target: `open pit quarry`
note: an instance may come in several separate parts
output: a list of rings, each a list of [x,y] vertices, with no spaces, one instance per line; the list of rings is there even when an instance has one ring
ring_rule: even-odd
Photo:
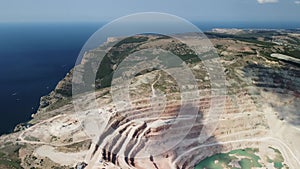
[[[108,74],[96,73],[95,88],[93,92],[83,91],[75,97],[71,97],[74,72],[80,70],[84,72],[95,71],[94,60],[97,59],[97,54],[105,52],[108,44],[119,38],[112,38],[101,46],[85,53],[82,63],[72,70],[57,86],[55,90],[48,95],[41,98],[41,105],[39,110],[27,124],[17,126],[14,133],[7,135],[1,136],[1,151],[7,159],[11,158],[19,166],[25,168],[69,168],[84,169],[102,168],[175,169],[207,168],[201,162],[222,153],[228,153],[234,150],[255,150],[254,156],[258,157],[257,162],[260,167],[250,165],[250,168],[283,168],[298,169],[300,165],[300,93],[300,65],[289,57],[296,58],[300,56],[287,55],[299,49],[300,36],[298,32],[263,31],[243,30],[228,34],[222,29],[222,33],[212,32],[206,33],[219,57],[215,58],[207,58],[203,61],[196,59],[193,53],[183,45],[171,38],[157,35],[138,35],[127,41],[122,41],[110,49],[104,60],[108,65],[103,69],[97,71],[104,71]],[[122,96],[123,88],[113,89],[113,85],[108,83],[111,74],[115,73],[122,60],[132,52],[156,47],[163,49],[168,49],[183,59],[195,78],[195,85],[180,86],[175,78],[167,72],[177,72],[178,77],[187,82],[189,76],[185,74],[179,75],[177,67],[171,67],[164,70],[150,69],[140,72],[128,81],[121,81],[116,78],[117,84],[128,83],[128,94],[130,98],[130,102],[120,106],[122,99],[118,99],[116,93]],[[226,166],[220,159],[212,162],[224,168],[245,168],[241,161],[246,155],[229,155],[234,158]],[[221,72],[224,77],[224,85],[215,80],[212,72]],[[185,35],[187,43],[193,44],[193,35]],[[0,168],[11,168],[14,164],[1,164]],[[273,57],[280,53],[290,58]],[[206,67],[207,63],[214,66],[220,63],[221,67]],[[249,164],[255,160],[247,156]],[[142,59],[136,56],[132,61]],[[154,64],[161,60],[156,58]],[[282,160],[275,162],[280,156]]]

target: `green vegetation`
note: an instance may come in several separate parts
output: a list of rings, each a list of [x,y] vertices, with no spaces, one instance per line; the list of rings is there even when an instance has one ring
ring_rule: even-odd
[[[296,58],[300,59],[300,50],[298,49],[294,49],[286,48],[285,47],[284,52],[280,52],[283,54]]]
[[[24,139],[27,141],[32,141],[39,142],[41,140],[37,138],[32,136],[26,136]]]
[[[72,88],[67,88],[69,89],[55,89],[55,92],[67,97],[71,97],[72,95],[72,90],[69,90]]]
[[[0,168],[3,169],[20,169],[22,168],[20,164],[21,164],[21,160],[19,158],[19,149],[23,147],[22,145],[16,144],[11,143],[13,142],[9,142],[4,144],[6,145],[0,149]]]
[[[47,107],[47,111],[51,111],[61,107],[70,103],[71,102],[71,98],[63,98],[65,99],[61,99],[51,104]]]
[[[139,43],[144,42],[148,40],[148,37],[144,36],[133,36],[126,38],[122,40],[114,46],[118,47],[121,46],[121,45],[129,43]]]
[[[53,142],[59,140],[60,138],[56,136],[52,135],[51,136],[51,140],[50,138],[51,142]]]
[[[129,37],[120,41],[114,46],[111,49],[104,57],[100,64],[99,68],[96,73],[96,83],[97,89],[99,89],[111,86],[111,83],[114,71],[113,69],[113,65],[117,66],[129,55],[139,50],[139,46],[148,41],[149,38],[145,36],[136,36],[132,37]],[[174,54],[178,56],[184,61],[188,63],[192,63],[199,62],[200,60],[193,50],[189,49],[188,46],[180,42],[178,42],[174,40],[175,41],[171,41],[166,50],[168,50]],[[90,64],[86,64],[85,69],[86,69],[90,70],[85,72],[90,72],[91,70],[91,65]],[[152,40],[154,41],[160,39],[161,39],[159,34],[156,39]],[[159,59],[163,59],[165,58],[161,55]],[[168,38],[170,37],[168,37],[162,36],[163,39]],[[175,65],[171,63],[170,63],[169,65]]]
[[[120,63],[131,53],[135,52],[135,49],[143,43],[141,42],[147,41],[149,37],[129,37],[127,38],[122,40],[113,47],[112,48],[104,57],[100,64],[99,68],[96,73],[96,86],[99,88],[103,88],[111,86],[111,83],[113,75],[114,69],[113,71],[112,65],[116,64],[117,65]],[[87,69],[92,69],[88,67],[87,67]]]
[[[205,34],[209,36],[209,37],[222,38],[227,38],[242,41],[250,43],[252,43],[265,46],[266,47],[272,47],[274,44],[272,42],[266,41],[261,41],[257,39],[260,37],[261,37],[265,39],[266,40],[271,40],[268,38],[272,35],[269,34],[275,35],[275,33],[273,32],[265,32],[259,31],[261,32],[252,33],[234,34],[219,33],[215,33],[211,32]]]

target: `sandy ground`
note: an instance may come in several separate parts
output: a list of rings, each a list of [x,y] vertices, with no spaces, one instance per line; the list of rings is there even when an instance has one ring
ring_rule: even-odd
[[[43,145],[35,150],[35,153],[43,157],[47,157],[53,161],[62,165],[72,165],[70,166],[76,165],[78,161],[83,161],[85,156],[86,156],[87,152],[87,151],[78,152],[74,153],[65,153],[56,151],[54,147],[45,145]]]
[[[272,108],[266,107],[265,109],[267,117],[271,132],[271,137],[275,138],[270,142],[277,145],[278,145],[283,156],[290,168],[299,168],[300,164],[300,158],[299,160],[300,154],[299,148],[300,146],[300,131],[294,126],[293,126],[285,121],[280,121],[276,116],[274,113],[268,113],[268,111],[272,112]]]

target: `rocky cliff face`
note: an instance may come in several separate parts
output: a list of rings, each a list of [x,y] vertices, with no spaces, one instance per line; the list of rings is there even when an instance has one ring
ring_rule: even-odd
[[[40,111],[46,108],[49,108],[49,106],[54,104],[60,101],[72,96],[72,80],[73,70],[72,70],[60,81],[52,92],[45,96],[41,97],[40,102],[39,111]]]

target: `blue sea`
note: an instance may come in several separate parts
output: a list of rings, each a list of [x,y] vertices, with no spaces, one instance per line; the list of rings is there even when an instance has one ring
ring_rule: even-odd
[[[101,27],[104,23],[0,23],[0,88],[0,116],[0,134],[10,133],[17,124],[30,120],[32,113],[35,113],[39,105],[39,101],[40,97],[47,94],[54,89],[56,85],[75,64],[76,60],[81,49],[86,41],[95,31]],[[206,31],[216,27],[221,28],[300,28],[299,24],[273,23],[268,24],[262,23],[195,23],[201,30]]]
[[[0,116],[0,134],[11,132],[16,124],[30,120],[32,113],[36,112],[39,105],[39,100],[41,96],[48,94],[75,64],[76,59],[82,47],[86,41],[102,24],[64,23],[0,23],[0,72],[1,76],[0,81]]]

